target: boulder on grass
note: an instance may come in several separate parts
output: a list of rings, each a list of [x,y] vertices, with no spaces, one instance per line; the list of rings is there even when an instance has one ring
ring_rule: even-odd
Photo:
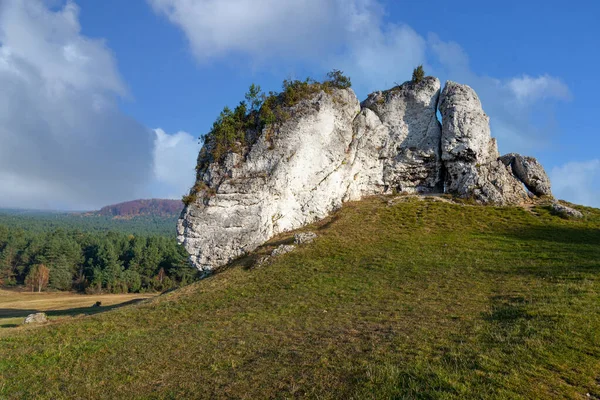
[[[35,313],[27,316],[24,321],[24,324],[30,324],[35,323],[33,324],[40,323],[44,323],[49,322],[45,313]]]
[[[276,257],[290,252],[294,250],[296,246],[292,245],[280,245],[272,251],[271,255],[272,257]]]
[[[552,211],[557,214],[563,217],[568,218],[582,218],[583,214],[579,211],[567,206],[561,204],[557,202],[556,202],[551,205],[551,207]]]
[[[314,232],[303,232],[299,233],[294,234],[294,243],[297,245],[312,243],[317,236]]]

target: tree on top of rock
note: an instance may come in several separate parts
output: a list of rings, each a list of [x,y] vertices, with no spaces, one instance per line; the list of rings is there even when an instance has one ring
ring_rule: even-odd
[[[422,81],[424,79],[425,75],[425,73],[422,65],[419,65],[418,67],[413,70],[412,80],[414,83],[418,83]]]

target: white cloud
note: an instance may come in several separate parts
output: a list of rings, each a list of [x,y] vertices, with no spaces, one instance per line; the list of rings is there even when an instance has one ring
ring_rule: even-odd
[[[61,208],[90,208],[136,197],[142,194],[151,175],[153,134],[140,124],[124,115],[117,108],[116,97],[128,93],[119,75],[114,57],[103,41],[87,38],[81,34],[78,17],[78,7],[70,1],[52,12],[41,0],[3,0],[0,4],[0,127],[0,186],[0,204],[7,206]]]
[[[355,30],[353,36],[349,38],[344,51],[322,60],[328,65],[323,65],[323,68],[329,69],[331,65],[336,66],[353,78],[354,87],[359,93],[385,89],[404,82],[409,79],[415,66],[426,63],[427,41],[407,25],[384,25],[379,18],[370,18],[359,30]]]
[[[274,56],[300,58],[321,54],[323,50],[330,49],[332,44],[339,44],[355,29],[360,28],[371,16],[378,4],[372,0],[222,0],[148,0],[155,11],[164,15],[183,30],[197,59],[201,61],[233,54],[241,54],[250,56],[255,59],[268,59]]]
[[[508,82],[508,86],[515,96],[518,101],[523,102],[532,102],[541,99],[553,98],[563,100],[570,100],[571,96],[569,88],[561,80],[546,74],[535,78],[525,75],[521,77],[512,79]]]
[[[384,9],[379,0],[148,0],[156,12],[165,16],[183,31],[197,60],[201,63],[216,59],[235,59],[241,55],[258,64],[274,60],[285,63],[302,62],[323,70],[338,68],[353,76],[355,85],[360,91],[391,86],[397,81],[402,82],[410,77],[413,67],[426,61],[426,41],[408,25],[384,24]]]
[[[561,166],[555,167],[551,170],[550,175],[554,195],[559,198],[578,204],[586,205],[600,208],[600,158],[582,162],[569,162]]]
[[[171,135],[167,134],[161,129],[155,129],[154,163],[154,174],[157,182],[162,185],[162,190],[165,197],[175,198],[179,198],[188,191],[193,184],[196,162],[200,146],[197,139],[185,132],[181,132]]]

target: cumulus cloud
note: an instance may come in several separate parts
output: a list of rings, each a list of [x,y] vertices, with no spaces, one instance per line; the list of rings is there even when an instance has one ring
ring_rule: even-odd
[[[587,161],[579,162],[569,162],[563,165],[555,167],[551,170],[550,175],[554,195],[559,198],[578,204],[586,205],[600,208],[600,158]]]
[[[553,98],[563,100],[568,100],[572,97],[569,88],[559,79],[546,74],[536,78],[525,75],[521,77],[511,79],[507,85],[513,93],[517,100],[521,102],[530,102],[542,99]]]
[[[337,68],[354,77],[355,87],[361,92],[393,85],[395,81],[411,76],[412,70],[415,66],[426,62],[426,40],[407,25],[384,23],[384,7],[376,0],[147,0],[156,12],[165,16],[183,31],[197,60],[202,63],[216,59],[235,58],[241,55],[258,64],[274,60],[286,63],[301,62],[322,70]]]
[[[154,163],[153,171],[157,183],[161,186],[160,190],[162,197],[181,198],[184,193],[185,195],[193,184],[195,172],[196,161],[200,147],[197,139],[188,133],[180,131],[172,135],[167,134],[161,129],[155,129]]]
[[[408,25],[383,24],[379,18],[373,18],[365,21],[360,31],[356,30],[342,51],[324,60],[326,64],[333,65],[340,68],[353,78],[354,88],[360,94],[365,95],[369,92],[389,88],[410,78],[414,67],[421,64],[426,64],[426,57],[427,45],[426,40]],[[322,66],[328,69],[327,65]]]
[[[41,0],[3,0],[0,4],[0,123],[0,204],[5,206],[88,209],[142,195],[152,172],[152,132],[118,110],[116,103],[117,96],[126,95],[127,91],[119,75],[113,54],[102,41],[88,38],[81,34],[78,17],[78,7],[69,0],[61,8],[49,10]]]
[[[348,37],[358,31],[362,31],[363,27],[382,12],[380,5],[375,0],[287,0],[147,0],[157,13],[164,15],[183,30],[197,59],[202,62],[214,58],[233,54],[249,56],[254,59],[287,58],[302,59],[321,55],[326,51],[344,43]]]

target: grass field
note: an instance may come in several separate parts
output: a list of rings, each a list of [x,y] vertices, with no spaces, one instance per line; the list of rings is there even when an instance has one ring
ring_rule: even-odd
[[[154,294],[126,294],[88,295],[66,292],[51,292],[33,293],[28,291],[0,289],[0,328],[12,328],[20,326],[27,315],[37,312],[45,312],[51,320],[87,315],[106,311],[152,297]],[[97,308],[92,306],[100,300],[102,306]],[[7,332],[0,330],[0,335]]]
[[[327,221],[309,228],[320,235],[317,240],[264,266],[254,267],[253,260],[277,244],[289,242],[292,235],[282,235],[262,250],[218,274],[180,290],[140,303],[97,315],[61,321],[39,328],[10,330],[0,336],[0,398],[246,398],[384,399],[389,398],[455,399],[600,399],[600,209],[580,208],[587,216],[582,220],[566,220],[551,214],[547,208],[496,208],[451,204],[431,200],[375,198],[347,205]]]

